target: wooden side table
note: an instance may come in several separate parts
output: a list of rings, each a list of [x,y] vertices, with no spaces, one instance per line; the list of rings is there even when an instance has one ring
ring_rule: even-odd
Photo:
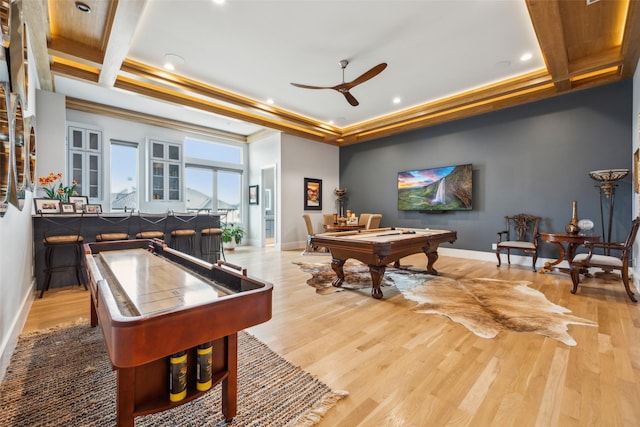
[[[551,262],[546,262],[540,273],[544,273],[552,271],[557,271],[568,274],[569,274],[571,269],[557,266],[564,260],[567,260],[570,265],[575,255],[577,247],[588,242],[598,242],[601,238],[597,235],[587,235],[560,233],[540,232],[539,234],[542,239],[558,247],[560,253],[557,260]],[[580,271],[581,274],[588,275],[587,270],[581,271]],[[566,243],[566,251],[564,246]]]

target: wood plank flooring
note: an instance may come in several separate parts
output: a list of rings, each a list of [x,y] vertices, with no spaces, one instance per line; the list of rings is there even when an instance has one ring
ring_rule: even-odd
[[[597,322],[599,327],[569,325],[569,331],[578,343],[574,348],[535,334],[502,332],[494,339],[483,339],[444,317],[416,313],[410,310],[413,303],[385,289],[385,298],[379,301],[351,290],[320,296],[305,281],[310,277],[291,261],[318,262],[329,261],[329,256],[301,256],[301,252],[241,247],[226,255],[228,261],[248,268],[249,274],[274,283],[273,319],[248,330],[279,354],[317,377],[335,390],[346,390],[351,394],[326,414],[319,426],[635,426],[640,425],[640,306],[628,301],[621,282],[587,278],[577,295],[570,294],[571,283],[568,276],[560,273],[535,274],[527,265],[496,268],[495,263],[441,256],[435,266],[443,276],[454,278],[479,277],[531,281],[531,287],[544,293],[550,301],[570,309],[574,314]],[[89,318],[89,294],[80,286],[47,292],[42,300],[36,299],[24,331],[43,328],[82,317]],[[425,267],[425,256],[416,255],[403,259],[402,263]]]

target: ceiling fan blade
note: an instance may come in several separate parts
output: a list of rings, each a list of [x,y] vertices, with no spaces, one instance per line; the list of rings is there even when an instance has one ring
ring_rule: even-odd
[[[382,63],[375,66],[358,77],[349,83],[345,83],[345,88],[349,89],[366,81],[374,77],[383,71],[387,67],[387,63]]]
[[[353,106],[358,106],[359,104],[359,103],[355,97],[347,91],[342,91],[343,94],[349,103],[350,104]]]
[[[333,87],[324,87],[307,85],[294,83],[290,83],[291,85],[302,88],[309,89],[333,89]]]

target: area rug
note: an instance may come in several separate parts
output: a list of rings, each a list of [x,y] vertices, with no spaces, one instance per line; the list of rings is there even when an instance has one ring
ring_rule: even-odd
[[[116,373],[112,369],[100,329],[89,327],[86,323],[40,333],[21,336],[0,389],[1,407],[0,426],[116,426]],[[220,385],[200,398],[165,412],[135,418],[135,426],[311,426],[317,423],[328,410],[348,393],[331,391],[327,386],[273,352],[264,343],[242,331],[238,341],[238,414],[231,423],[225,423],[221,410],[221,398]]]
[[[382,281],[381,286],[386,298],[392,289],[396,289],[406,299],[417,303],[411,309],[419,313],[445,316],[451,320],[462,325],[478,336],[485,338],[494,338],[502,331],[528,332],[542,335],[556,340],[570,346],[575,346],[576,342],[568,332],[568,324],[591,326],[598,326],[596,322],[575,316],[567,308],[554,304],[547,300],[544,294],[528,286],[531,282],[501,280],[486,278],[456,280],[403,268],[387,268]],[[330,285],[336,276],[329,263],[306,263],[294,262],[304,271],[313,276],[306,282],[315,289],[317,293],[324,295],[348,289],[365,289],[368,296],[371,288],[371,277],[367,266],[356,261],[348,260],[344,266],[345,278],[341,289]]]

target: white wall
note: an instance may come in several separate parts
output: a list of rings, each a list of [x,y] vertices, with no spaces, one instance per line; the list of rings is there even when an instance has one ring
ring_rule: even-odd
[[[281,234],[278,239],[282,250],[291,250],[305,247],[307,236],[306,228],[302,216],[305,212],[311,216],[315,232],[322,230],[322,213],[334,213],[335,201],[334,189],[339,187],[339,147],[315,142],[288,135],[282,135],[281,158],[281,176],[277,177],[280,193],[279,219],[282,225]],[[304,178],[322,179],[322,211],[304,211],[304,205],[305,195]]]
[[[33,290],[35,285],[32,272],[33,265],[32,250],[32,231],[30,206],[32,205],[32,193],[27,190],[24,202],[26,207],[21,210],[10,204],[6,213],[0,220],[0,382],[2,379],[21,330],[25,321],[33,299]]]
[[[65,185],[68,184],[66,173],[66,133],[65,122],[66,118],[65,105],[65,96],[46,91],[36,91],[36,102],[37,106],[36,117],[36,177],[45,176],[51,172],[56,173],[61,171],[64,175]]]
[[[265,168],[272,167],[276,167],[276,185],[279,181],[279,168],[281,152],[281,134],[275,132],[261,139],[251,142],[248,149],[249,155],[249,174],[248,185],[260,185],[259,189],[262,194],[264,187],[261,171]],[[263,235],[263,225],[264,201],[259,197],[259,205],[249,205],[249,234],[247,243],[253,246],[264,246]],[[281,228],[279,220],[276,224],[276,247],[279,247],[278,230]],[[278,187],[273,196],[277,204],[278,196]]]

